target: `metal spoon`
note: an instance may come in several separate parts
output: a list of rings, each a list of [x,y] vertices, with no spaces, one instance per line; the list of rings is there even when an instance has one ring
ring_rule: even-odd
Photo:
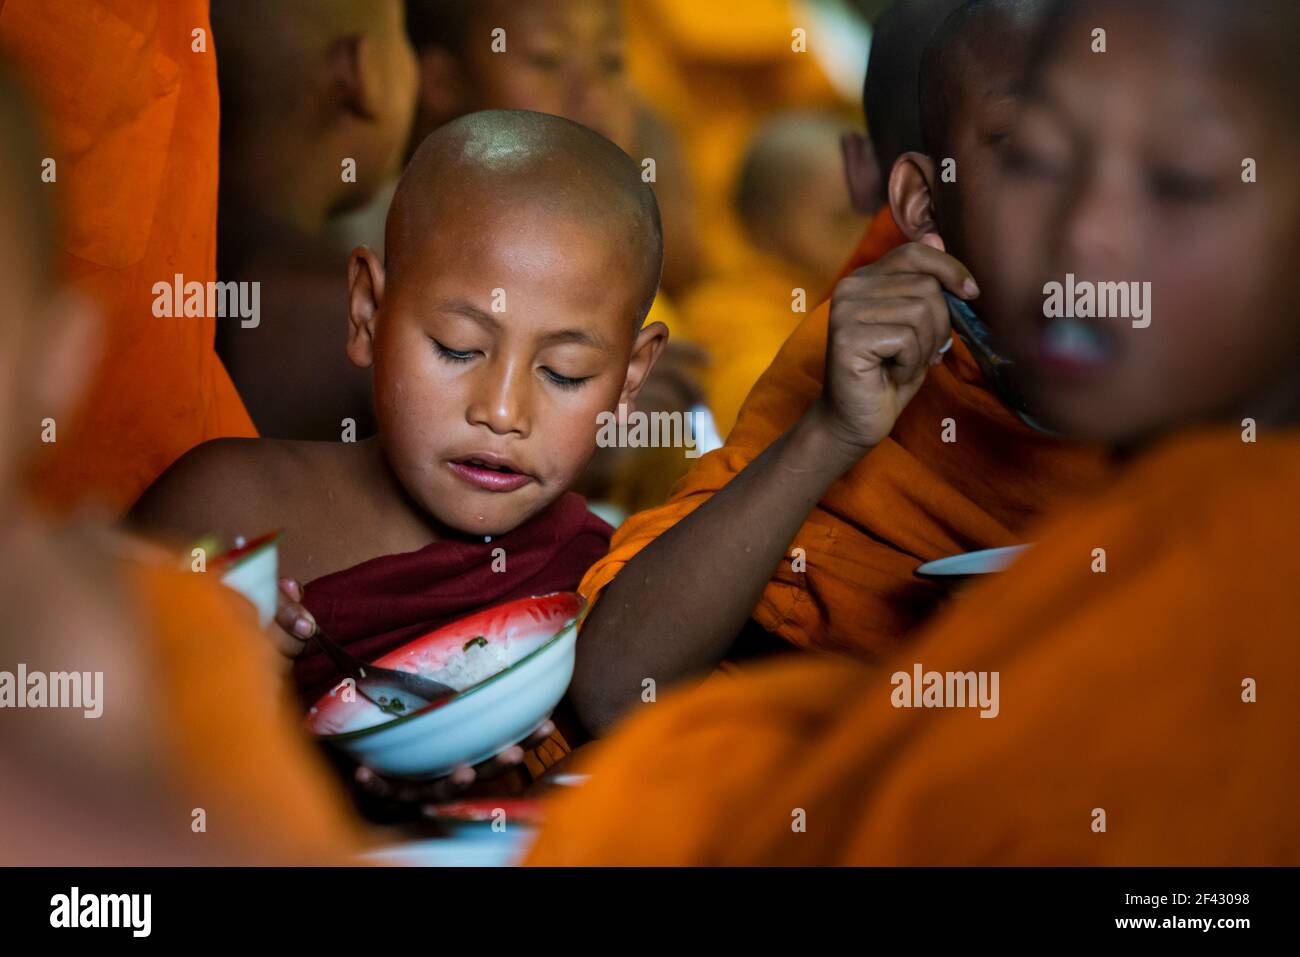
[[[1050,435],[1058,434],[1038,422],[1015,381],[1014,363],[997,348],[993,334],[965,301],[944,290],[949,309],[952,329],[965,343],[984,376],[1004,403],[1026,424],[1037,431]]]
[[[361,661],[327,636],[318,628],[314,637],[322,650],[345,675],[354,679],[357,691],[386,713],[396,715],[408,714],[456,693],[450,686],[410,672],[380,667]]]

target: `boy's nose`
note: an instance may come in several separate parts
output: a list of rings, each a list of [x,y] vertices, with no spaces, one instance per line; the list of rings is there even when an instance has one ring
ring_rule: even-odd
[[[467,419],[471,425],[481,425],[500,435],[514,434],[526,438],[530,431],[528,392],[530,385],[526,364],[504,362],[485,371],[476,389],[467,411]]]
[[[1127,183],[1115,182],[1117,178],[1104,175],[1095,175],[1079,183],[1063,218],[1063,257],[1077,274],[1091,270],[1103,272],[1113,268],[1116,262],[1133,261],[1127,248],[1130,230],[1125,224],[1137,214],[1137,198]]]

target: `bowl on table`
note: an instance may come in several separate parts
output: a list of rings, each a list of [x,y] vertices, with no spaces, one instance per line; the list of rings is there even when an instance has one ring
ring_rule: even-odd
[[[516,600],[477,612],[407,643],[375,660],[374,665],[422,674],[457,689],[457,694],[396,718],[357,692],[351,680],[342,680],[311,707],[306,721],[312,733],[380,774],[416,780],[443,776],[459,765],[473,765],[528,737],[552,712],[567,689],[574,669],[577,628],[586,601],[577,593],[567,592]]]

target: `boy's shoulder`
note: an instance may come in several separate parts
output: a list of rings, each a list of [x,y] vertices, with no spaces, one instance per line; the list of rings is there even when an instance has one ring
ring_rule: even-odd
[[[331,470],[333,444],[263,438],[222,438],[203,442],[180,457],[152,483],[131,510],[130,523],[146,532],[189,540],[209,534],[223,538],[260,533],[274,527],[283,527],[293,511],[310,505],[311,493],[322,474]]]

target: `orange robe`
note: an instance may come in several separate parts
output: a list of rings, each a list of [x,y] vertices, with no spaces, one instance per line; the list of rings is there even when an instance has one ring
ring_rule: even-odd
[[[798,646],[866,657],[884,653],[930,614],[944,594],[938,585],[913,576],[917,564],[961,552],[1020,543],[1032,518],[1105,474],[1100,453],[1044,436],[1021,423],[987,387],[971,355],[958,340],[900,417],[892,434],[830,488],[790,544],[805,551],[806,571],[795,571],[792,561],[781,561],[753,613],[760,625]],[[749,395],[724,447],[699,459],[665,504],[630,517],[616,532],[608,555],[591,568],[579,589],[594,601],[631,557],[714,494],[798,420],[821,392],[829,306],[824,303],[801,323]],[[875,219],[854,256],[858,266],[904,241],[885,208]],[[956,442],[943,441],[949,419],[955,428]]]
[[[770,667],[737,680],[718,679],[643,710],[591,757],[589,783],[555,801],[531,858],[533,864],[931,864],[1300,865],[1300,643],[1294,640],[1300,612],[1300,514],[1294,505],[1300,483],[1300,430],[1261,436],[1252,446],[1231,429],[1179,436],[1150,451],[1084,510],[1064,512],[1031,534],[1038,544],[1008,571],[969,590],[927,631],[879,668],[812,658]],[[891,675],[917,665],[936,671],[997,671],[999,713],[987,720],[971,708],[895,708]],[[1098,547],[1106,550],[1106,572],[1092,571]]]
[[[188,798],[207,811],[208,833],[243,857],[269,862],[338,863],[361,846],[361,834],[337,780],[325,767],[303,727],[300,713],[290,704],[269,642],[259,633],[250,607],[206,576],[157,564],[139,563],[126,569],[132,594],[145,618],[143,653],[149,657],[165,742],[164,754],[177,798]],[[189,835],[188,819],[180,833]]]
[[[36,592],[0,640],[7,661],[27,661],[37,669],[73,667],[102,673],[95,720],[73,712],[8,711],[0,745],[0,766],[8,782],[0,797],[0,815],[7,837],[0,847],[1,864],[310,864],[343,863],[362,845],[362,834],[338,784],[308,739],[300,713],[290,707],[271,645],[258,629],[252,609],[209,574],[193,573],[164,551],[97,532],[60,545],[73,577],[92,574],[99,580],[79,581],[71,591],[94,602],[97,590],[113,601],[109,616],[79,615],[70,631],[56,606]],[[47,576],[59,567],[59,556],[38,542]],[[53,588],[58,574],[37,581],[36,588]]]
[[[200,442],[222,436],[255,436],[253,425],[213,348],[216,319],[154,316],[154,283],[215,280],[218,102],[215,55],[205,0],[138,0],[129,4],[89,0],[8,0],[0,5],[0,46],[26,79],[45,117],[57,178],[51,185],[34,182],[33,188],[50,189],[64,212],[60,267],[68,279],[95,299],[105,316],[102,360],[75,421],[59,422],[57,442],[44,446],[33,488],[57,506],[89,497],[122,512],[169,463]],[[207,52],[194,52],[192,31],[202,30]]]

